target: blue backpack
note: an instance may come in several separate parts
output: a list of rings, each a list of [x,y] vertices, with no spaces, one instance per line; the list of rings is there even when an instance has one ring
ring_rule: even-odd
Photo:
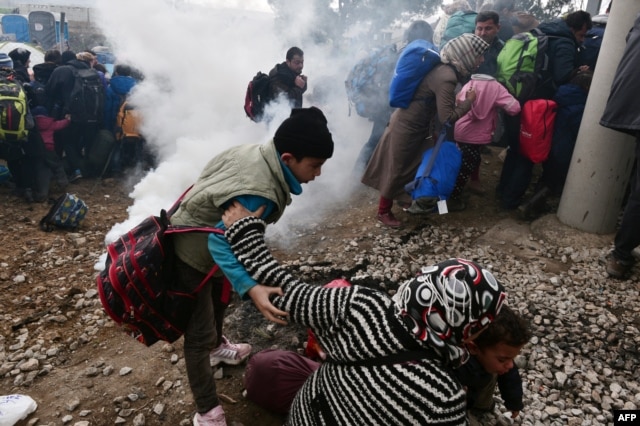
[[[373,50],[369,55],[359,61],[349,73],[345,82],[345,86],[350,106],[353,106],[359,116],[373,119],[390,109],[387,101],[388,97],[389,85],[393,76],[395,64],[398,58],[398,53],[395,44],[391,44]]]
[[[411,194],[413,200],[417,200],[421,198],[429,198],[435,201],[448,199],[454,188],[462,162],[462,155],[455,142],[445,141],[447,130],[450,126],[449,122],[444,124],[435,146],[424,152],[422,161],[416,173],[416,177],[413,181],[405,186],[405,190]]]
[[[393,107],[407,108],[411,102],[418,86],[422,80],[436,65],[440,63],[440,56],[435,45],[428,41],[420,39],[416,39],[405,47],[397,61],[394,74],[389,89],[389,105]]]

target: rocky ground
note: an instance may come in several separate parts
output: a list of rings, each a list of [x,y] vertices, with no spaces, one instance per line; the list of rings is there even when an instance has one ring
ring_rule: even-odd
[[[526,407],[515,423],[529,425],[611,425],[614,409],[634,409],[640,405],[640,376],[638,349],[640,320],[637,269],[632,279],[621,281],[608,279],[602,263],[611,246],[612,235],[598,236],[577,232],[560,224],[552,214],[531,222],[520,221],[514,213],[496,209],[490,190],[485,196],[471,195],[465,212],[417,217],[397,212],[405,226],[398,231],[382,227],[373,219],[377,198],[376,192],[359,187],[348,202],[333,207],[331,220],[309,217],[292,223],[294,238],[286,245],[276,235],[268,240],[275,256],[309,282],[324,283],[338,277],[391,292],[420,267],[456,255],[488,265],[509,290],[511,304],[531,322],[534,336],[518,360],[524,382]],[[126,219],[130,187],[118,180],[82,180],[70,188],[91,206],[86,221],[78,232],[55,231],[48,234],[38,229],[38,221],[50,207],[46,204],[26,204],[13,197],[8,189],[0,186],[0,355],[0,395],[23,394],[33,397],[39,408],[20,425],[189,425],[195,412],[185,373],[181,341],[145,347],[115,327],[103,311],[96,290],[94,265],[104,250],[104,237],[113,224]],[[235,300],[228,312],[225,329],[229,339],[251,342],[255,351],[271,347],[300,350],[307,336],[304,329],[293,326],[281,327],[266,323],[252,305]],[[242,397],[242,366],[219,370],[218,390],[230,425],[282,425],[283,418],[261,409]],[[488,189],[493,189],[500,165],[495,147],[483,158],[482,179]],[[495,413],[479,418],[480,424],[508,424],[498,393]]]

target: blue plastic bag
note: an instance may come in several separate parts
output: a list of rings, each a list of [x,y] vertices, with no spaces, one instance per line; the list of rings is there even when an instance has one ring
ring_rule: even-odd
[[[415,180],[405,186],[405,190],[411,194],[413,200],[426,197],[442,200],[447,200],[454,188],[455,184],[462,162],[462,155],[455,142],[443,141],[437,152],[430,172],[427,171],[428,165],[436,147],[431,148],[424,152],[422,161],[417,171]]]

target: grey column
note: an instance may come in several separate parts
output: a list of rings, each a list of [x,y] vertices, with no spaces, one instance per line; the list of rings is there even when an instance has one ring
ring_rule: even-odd
[[[616,1],[613,5],[609,17],[593,81],[591,86],[566,182],[558,210],[557,216],[562,223],[586,232],[601,234],[614,232],[623,197],[634,162],[634,137],[600,126],[599,122],[606,104],[615,72],[625,47],[625,38],[632,26],[636,16],[640,13],[640,1]]]

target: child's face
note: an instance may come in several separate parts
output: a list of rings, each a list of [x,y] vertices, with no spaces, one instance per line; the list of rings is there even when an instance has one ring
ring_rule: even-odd
[[[322,167],[326,160],[327,159],[312,157],[304,157],[299,161],[289,153],[285,153],[281,157],[283,161],[289,168],[293,174],[300,183],[307,183],[314,180],[316,176],[320,176]]]
[[[474,344],[469,346],[469,352],[476,357],[485,370],[490,373],[501,375],[506,373],[513,368],[513,363],[515,358],[520,352],[524,345],[516,347],[508,345],[503,342],[496,344],[496,345],[481,349]]]

